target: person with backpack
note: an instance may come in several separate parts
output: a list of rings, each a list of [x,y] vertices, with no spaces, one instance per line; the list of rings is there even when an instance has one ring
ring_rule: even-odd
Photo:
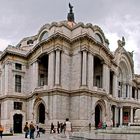
[[[28,138],[29,130],[28,122],[27,121],[24,127],[25,137],[26,138]]]
[[[30,127],[30,139],[34,139],[34,136],[35,128],[33,124],[33,122],[31,122],[30,125],[29,129]]]

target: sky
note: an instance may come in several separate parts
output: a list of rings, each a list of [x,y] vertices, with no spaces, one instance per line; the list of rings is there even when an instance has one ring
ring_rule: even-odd
[[[22,38],[30,36],[37,34],[39,30],[44,24],[53,22],[62,21],[67,19],[67,14],[69,11],[68,3],[70,2],[74,7],[73,9],[75,16],[75,22],[91,23],[94,25],[98,25],[103,31],[110,44],[109,47],[112,52],[117,48],[117,40],[122,38],[124,35],[126,43],[125,49],[130,52],[134,51],[134,59],[135,73],[140,74],[140,50],[139,46],[140,42],[140,34],[139,36],[140,30],[140,1],[138,0],[0,0],[0,51],[2,51],[9,45],[15,45],[19,43]]]

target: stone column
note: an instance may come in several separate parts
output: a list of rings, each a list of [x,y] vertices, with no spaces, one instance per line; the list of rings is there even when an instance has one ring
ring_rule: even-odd
[[[122,98],[126,98],[126,85],[127,84],[123,83],[122,88]]]
[[[55,75],[54,68],[55,68],[54,65],[55,59],[54,61],[55,55],[54,51],[53,51],[49,53],[49,58],[48,71],[48,84],[49,88],[52,88],[54,85],[54,73]]]
[[[131,113],[130,118],[130,122],[133,123],[133,108],[131,106]]]
[[[122,126],[123,120],[123,107],[120,107],[120,126]]]
[[[115,105],[115,127],[117,127],[118,121],[118,109]]]
[[[117,97],[118,87],[117,79],[117,75],[115,73],[113,76],[113,97]]]
[[[140,89],[138,89],[138,99],[140,102]]]
[[[93,86],[94,72],[94,55],[90,53],[88,55],[88,87],[91,89]]]
[[[130,98],[132,98],[132,86],[130,84],[129,89]]]
[[[127,98],[130,98],[129,86],[129,83],[127,86]]]
[[[83,55],[82,60],[83,58],[82,63],[82,86],[86,86],[87,84],[87,51],[85,50],[83,51]]]
[[[108,94],[109,92],[109,90],[110,86],[109,88],[110,84],[110,71],[107,65],[105,64],[103,64],[103,89],[105,89]]]
[[[61,61],[60,56],[60,51],[58,48],[56,51],[56,55],[55,68],[55,84],[56,86],[60,86],[60,72],[61,64],[60,59]]]

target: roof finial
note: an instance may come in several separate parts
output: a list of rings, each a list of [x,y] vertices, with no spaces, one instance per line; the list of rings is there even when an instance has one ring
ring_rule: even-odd
[[[70,12],[69,12],[67,17],[68,21],[73,22],[74,22],[74,14],[72,8],[73,10],[73,6],[69,3]]]

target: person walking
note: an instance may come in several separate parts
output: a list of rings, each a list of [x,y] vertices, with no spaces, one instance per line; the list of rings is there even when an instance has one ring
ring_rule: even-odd
[[[24,127],[25,137],[26,138],[28,138],[29,130],[28,122],[27,121]]]
[[[33,124],[33,122],[31,122],[30,125],[30,139],[34,139],[34,136],[35,128]]]
[[[2,140],[2,137],[4,129],[0,123],[0,136]]]
[[[51,127],[50,134],[55,133],[54,125],[55,124],[51,123]]]
[[[36,133],[37,131],[36,138],[39,137],[40,137],[40,133],[38,125],[36,127]]]
[[[65,129],[65,133],[67,138],[69,139],[70,134],[71,136],[72,128],[72,124],[69,120],[69,118],[66,118],[66,120],[65,125],[66,123]]]
[[[57,125],[57,132],[59,135],[60,131],[60,124],[58,120]]]

